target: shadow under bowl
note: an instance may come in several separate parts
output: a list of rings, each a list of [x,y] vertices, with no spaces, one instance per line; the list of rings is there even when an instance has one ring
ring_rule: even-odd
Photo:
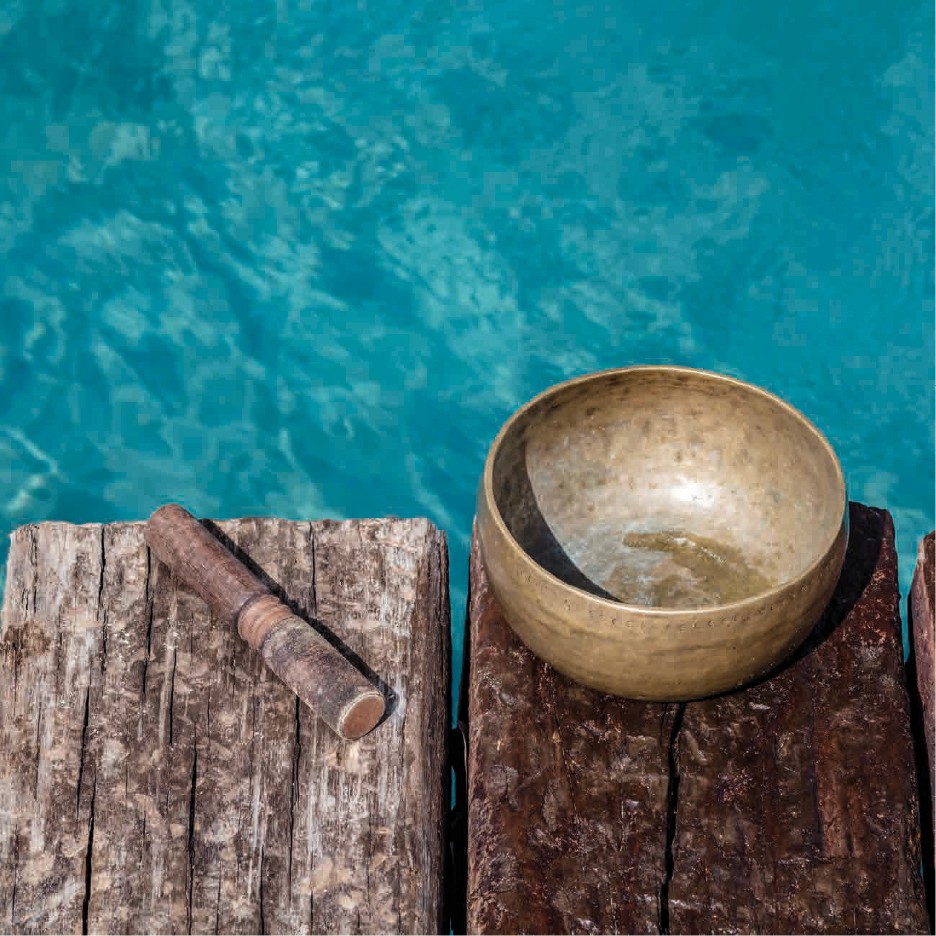
[[[478,496],[478,530],[483,561],[492,589],[512,627],[533,651],[572,678],[604,691],[632,698],[673,701],[712,695],[744,684],[773,668],[805,639],[826,606],[840,574],[847,538],[847,500],[842,470],[828,441],[799,411],[760,388],[718,374],[678,367],[634,367],[588,375],[550,388],[511,416],[490,448]]]

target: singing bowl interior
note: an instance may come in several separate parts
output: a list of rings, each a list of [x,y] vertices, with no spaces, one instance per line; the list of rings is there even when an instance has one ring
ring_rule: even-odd
[[[819,432],[797,411],[765,391],[719,375],[678,368],[631,368],[594,375],[553,388],[511,418],[494,447],[491,480],[496,509],[517,545],[542,568],[571,587],[627,605],[666,609],[706,609],[730,604],[769,592],[801,576],[828,551],[840,530],[845,506],[844,481],[834,452]]]

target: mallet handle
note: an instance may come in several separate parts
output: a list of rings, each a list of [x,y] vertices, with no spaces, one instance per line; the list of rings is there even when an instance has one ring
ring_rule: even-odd
[[[345,738],[357,738],[371,730],[385,713],[385,699],[375,686],[309,624],[292,613],[267,587],[191,514],[179,505],[171,504],[157,509],[146,523],[144,538],[151,551],[186,585],[207,602],[214,612],[236,628],[241,637],[259,652],[271,670],[338,734]]]

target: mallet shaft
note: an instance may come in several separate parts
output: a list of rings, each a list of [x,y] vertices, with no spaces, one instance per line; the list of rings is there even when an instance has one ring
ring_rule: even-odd
[[[172,503],[156,510],[146,523],[145,541],[155,555],[185,584],[206,601],[215,613],[237,628],[239,635],[258,651],[272,671],[338,734],[345,738],[357,738],[371,730],[385,713],[385,699],[378,689],[308,623],[292,613],[266,586],[190,513],[180,506]]]

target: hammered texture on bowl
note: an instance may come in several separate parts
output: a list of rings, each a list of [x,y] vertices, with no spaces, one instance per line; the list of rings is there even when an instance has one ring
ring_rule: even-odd
[[[828,442],[802,414],[767,392],[729,377],[677,367],[635,367],[589,375],[551,388],[510,417],[490,449],[479,493],[478,518],[482,556],[494,591],[512,627],[534,651],[572,678],[605,691],[634,698],[672,700],[700,697],[735,687],[769,670],[802,642],[824,609],[840,573],[847,536],[845,486],[840,466]]]

